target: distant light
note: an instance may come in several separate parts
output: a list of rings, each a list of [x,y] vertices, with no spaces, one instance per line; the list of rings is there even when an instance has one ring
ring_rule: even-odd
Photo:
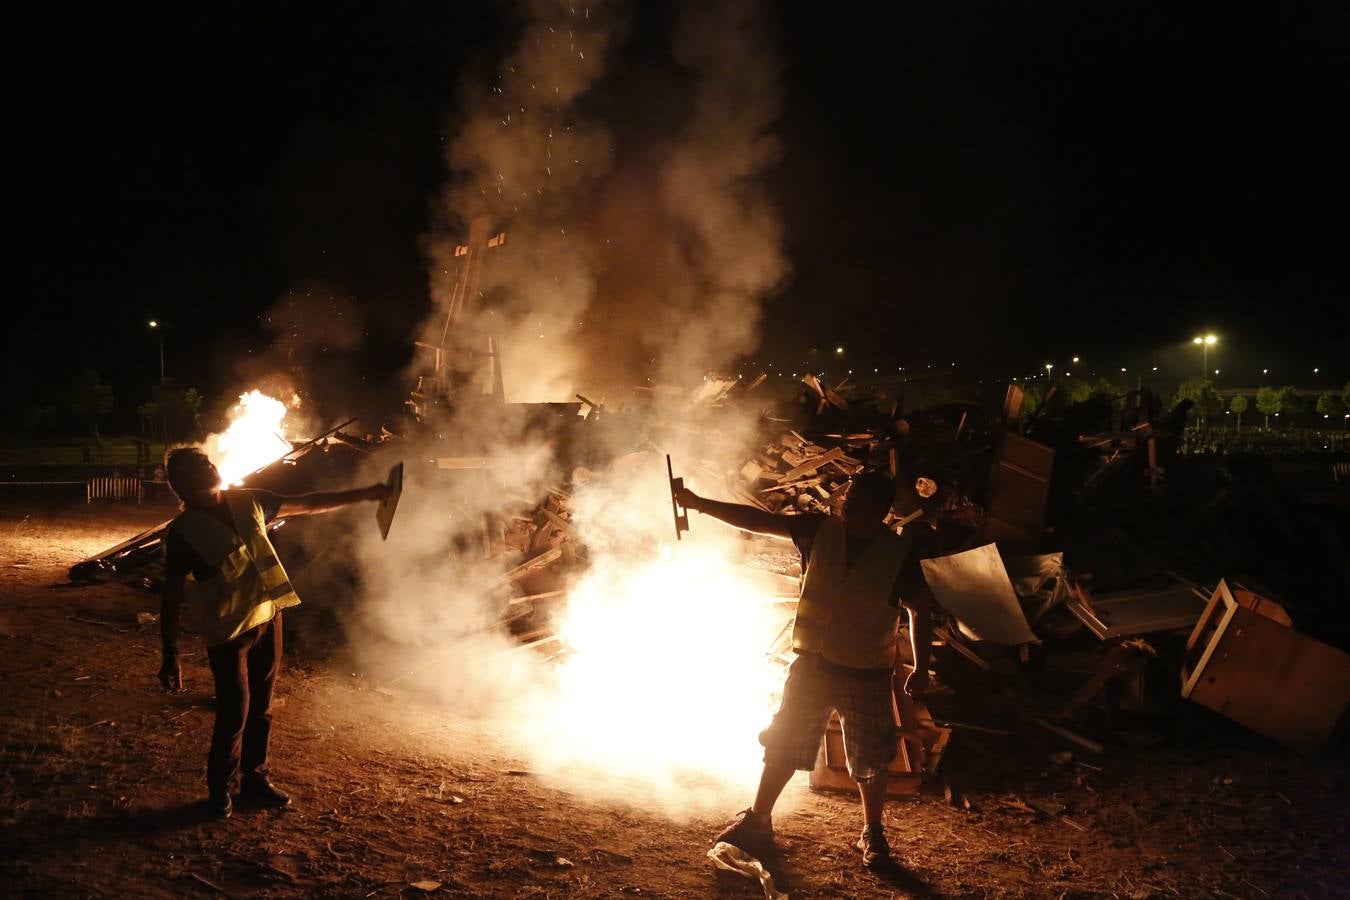
[[[1268,374],[1269,369],[1264,369],[1264,367],[1262,371],[1263,375]]]
[[[1215,368],[1214,373],[1216,376],[1220,374],[1220,370]]]
[[[1157,370],[1158,372],[1158,368],[1159,367],[1156,366],[1152,367],[1152,371],[1156,372]]]
[[[1074,356],[1071,361],[1075,364],[1079,363],[1079,358],[1078,356]]]
[[[1119,370],[1123,373],[1124,373],[1127,371],[1125,367],[1123,367]]]
[[[837,346],[836,349],[836,354],[843,354],[844,352],[844,347],[842,346]]]
[[[1320,369],[1318,368],[1314,368],[1313,371],[1314,374],[1318,374],[1320,371]]]
[[[1213,345],[1217,343],[1218,338],[1214,334],[1210,334],[1205,337],[1205,344],[1209,345]]]
[[[148,321],[148,326],[152,328],[156,328],[160,326],[157,320],[152,319]]]
[[[1193,344],[1200,345],[1204,343],[1204,339],[1198,336],[1193,339]]]

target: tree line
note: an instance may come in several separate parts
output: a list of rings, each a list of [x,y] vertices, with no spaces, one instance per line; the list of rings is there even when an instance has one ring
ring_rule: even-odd
[[[1182,382],[1173,400],[1174,405],[1185,400],[1192,400],[1195,419],[1202,424],[1208,424],[1210,418],[1222,415],[1227,411],[1236,417],[1236,427],[1240,432],[1244,415],[1254,408],[1255,413],[1262,415],[1262,426],[1269,431],[1271,417],[1283,418],[1286,426],[1311,412],[1335,425],[1346,425],[1345,415],[1350,409],[1350,381],[1339,392],[1325,391],[1311,402],[1293,386],[1259,388],[1253,398],[1237,392],[1225,398],[1208,378],[1191,378]]]
[[[46,434],[75,431],[99,442],[103,424],[114,409],[116,399],[113,386],[105,382],[97,371],[85,368],[74,372],[52,402],[32,401],[22,409],[21,431],[31,434]],[[183,387],[170,377],[152,386],[146,399],[136,407],[141,435],[151,439],[178,441],[199,439],[201,433],[200,414],[204,398],[195,388]]]

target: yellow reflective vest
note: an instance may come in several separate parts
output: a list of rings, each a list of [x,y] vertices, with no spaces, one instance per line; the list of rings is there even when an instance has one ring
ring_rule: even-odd
[[[235,525],[234,531],[211,514],[199,509],[187,508],[169,524],[217,573],[201,583],[191,576],[186,585],[189,616],[208,647],[225,643],[246,631],[271,620],[277,611],[300,603],[268,537],[264,511],[250,493],[243,491],[223,491],[223,496]]]
[[[822,522],[814,538],[800,596],[793,632],[793,648],[800,652],[812,652],[837,665],[861,669],[888,668],[894,664],[896,628],[900,611],[890,603],[894,585],[910,548],[911,540],[884,528],[850,569],[846,557],[846,532],[842,520],[831,517]]]

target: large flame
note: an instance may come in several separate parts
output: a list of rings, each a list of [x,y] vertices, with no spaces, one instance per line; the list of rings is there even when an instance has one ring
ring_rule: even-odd
[[[572,592],[558,633],[570,653],[557,671],[559,700],[550,726],[554,748],[585,748],[585,759],[567,760],[570,765],[582,763],[623,777],[677,784],[695,775],[752,784],[763,756],[756,736],[770,719],[783,671],[768,655],[769,646],[787,619],[784,609],[743,576],[725,554],[686,542],[675,555],[665,546],[660,558],[636,563],[630,559],[598,561]]]
[[[245,476],[279,458],[292,449],[287,433],[287,404],[256,389],[240,395],[230,412],[231,423],[226,430],[208,439],[207,450],[220,472],[223,487],[233,484]]]

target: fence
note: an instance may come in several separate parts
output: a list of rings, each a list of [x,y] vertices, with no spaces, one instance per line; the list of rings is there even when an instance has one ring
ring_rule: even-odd
[[[86,502],[103,499],[118,500],[134,500],[138,503],[142,502],[144,494],[142,480],[136,477],[116,476],[94,477],[87,482],[86,491]]]

